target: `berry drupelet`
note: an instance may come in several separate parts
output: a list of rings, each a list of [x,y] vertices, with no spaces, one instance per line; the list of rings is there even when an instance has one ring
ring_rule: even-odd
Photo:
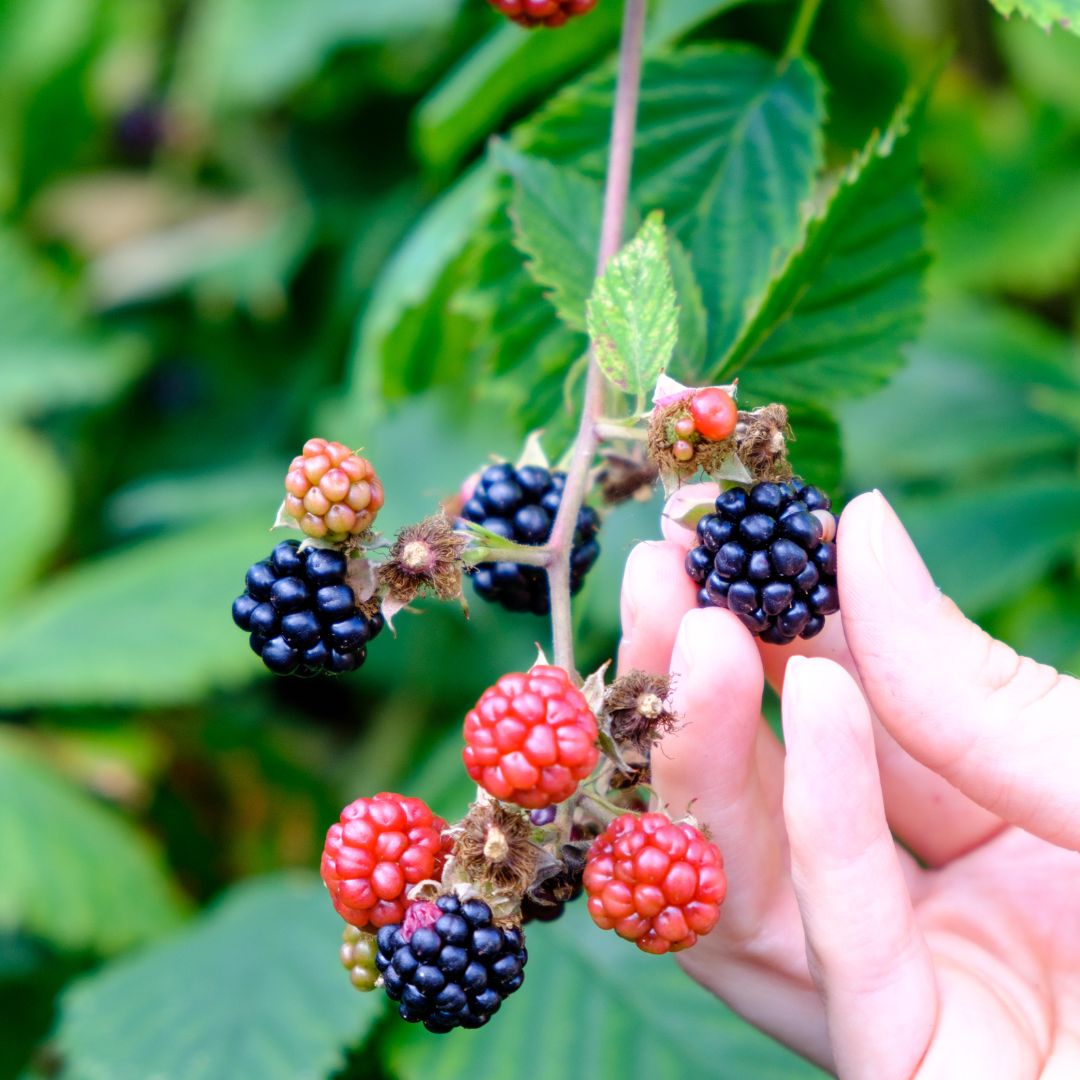
[[[484,470],[474,491],[463,507],[461,516],[493,533],[520,544],[539,546],[549,539],[561,501],[566,478],[564,473],[536,466],[523,466],[517,469],[507,463],[490,466]],[[530,611],[541,616],[550,612],[550,599],[546,574],[541,568],[500,561],[479,564],[471,577],[477,594],[512,611]],[[596,537],[600,519],[593,507],[583,506],[578,515],[571,554],[571,593],[576,594],[581,588],[585,575],[601,553]]]
[[[771,644],[786,644],[798,637],[811,638],[823,629],[826,616],[838,611],[836,528],[829,498],[816,488],[797,480],[787,483],[763,482],[747,490],[737,486],[721,492],[715,501],[716,512],[703,517],[696,528],[701,545],[688,552],[685,564],[688,575],[699,585],[698,604],[728,608],[755,634]]]
[[[291,540],[277,544],[268,559],[256,563],[247,571],[245,592],[233,602],[232,614],[236,625],[250,633],[251,647],[274,674],[309,676],[322,672],[342,673],[358,669],[366,658],[366,644],[380,633],[384,619],[379,611],[367,616],[358,609],[353,591],[346,580],[347,558],[340,552],[320,548],[300,549],[297,541]]]
[[[516,927],[502,928],[494,925],[490,906],[478,899],[461,901],[454,895],[444,895],[433,902],[418,902],[411,905],[402,924],[384,926],[378,933],[376,962],[388,997],[399,1003],[399,1014],[410,1023],[422,1022],[429,1031],[443,1034],[458,1027],[475,1028],[482,1027],[501,1006],[503,1000],[522,985],[527,955],[521,930]]]

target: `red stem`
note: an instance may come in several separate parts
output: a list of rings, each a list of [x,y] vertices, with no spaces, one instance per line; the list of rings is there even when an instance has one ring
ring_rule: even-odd
[[[590,352],[581,419],[559,511],[547,546],[550,553],[550,562],[547,568],[550,591],[554,662],[572,674],[575,670],[570,593],[570,556],[577,517],[585,497],[589,474],[597,448],[596,422],[601,415],[603,402],[603,378],[595,359]],[[625,0],[601,231],[597,263],[597,276],[602,273],[608,261],[622,246],[630,184],[640,82],[646,0]]]

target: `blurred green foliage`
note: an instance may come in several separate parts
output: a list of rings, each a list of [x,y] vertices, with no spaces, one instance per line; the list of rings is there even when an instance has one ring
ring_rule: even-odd
[[[8,543],[0,568],[0,1076],[127,1080],[464,1077],[529,1061],[530,1075],[792,1077],[815,1072],[726,1012],[674,969],[581,928],[581,914],[531,932],[530,980],[492,1027],[440,1041],[383,1018],[382,1001],[353,994],[336,962],[337,922],[312,875],[327,823],[358,793],[408,787],[454,818],[468,801],[455,730],[464,711],[498,674],[528,664],[545,625],[473,605],[472,620],[430,603],[374,645],[361,673],[340,681],[273,681],[227,617],[247,564],[267,550],[283,465],[312,432],[367,447],[387,485],[386,532],[429,512],[491,454],[514,457],[526,432],[543,424],[554,457],[571,429],[603,169],[619,4],[610,0],[558,33],[527,33],[501,22],[482,0],[7,0],[0,12],[0,466],[8,480]],[[652,0],[632,217],[664,210],[682,315],[673,373],[689,379],[738,370],[748,397],[788,399],[797,421],[796,463],[845,495],[877,485],[897,504],[943,586],[990,630],[1040,659],[1080,672],[1080,188],[1080,38],[997,15],[985,0],[827,0],[803,61],[776,64],[795,13],[791,2]],[[634,542],[657,534],[657,503],[622,508],[605,523],[602,557],[576,607],[582,667],[594,667],[614,649],[621,564]],[[951,49],[928,102],[893,119],[898,102]],[[996,3],[1057,23],[1070,3]],[[926,191],[927,270],[917,155]]]

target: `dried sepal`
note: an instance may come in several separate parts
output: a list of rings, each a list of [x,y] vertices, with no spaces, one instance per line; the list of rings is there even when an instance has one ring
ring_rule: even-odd
[[[434,595],[441,600],[459,599],[462,595],[462,555],[468,539],[457,532],[449,518],[440,513],[415,524],[406,526],[400,530],[385,562],[380,565],[378,575],[380,589],[398,610],[420,595]]]
[[[787,443],[791,435],[788,412],[784,405],[774,403],[749,412],[740,410],[734,437],[737,452],[739,457],[746,466],[755,482],[766,481],[784,481],[792,478],[792,470],[787,455]]]
[[[672,681],[670,676],[650,674],[639,670],[635,670],[615,680],[605,693],[603,707],[605,724],[616,744],[632,748],[647,758],[652,746],[678,727],[679,721],[670,704]]]
[[[484,895],[497,895],[519,899],[534,880],[541,852],[533,840],[534,827],[526,813],[511,808],[485,795],[471,805],[468,815],[455,828],[454,856],[455,876],[468,881]]]
[[[605,504],[611,506],[618,505],[629,500],[646,501],[651,497],[658,475],[658,468],[654,462],[608,450],[603,452],[603,463],[596,471],[594,478]]]

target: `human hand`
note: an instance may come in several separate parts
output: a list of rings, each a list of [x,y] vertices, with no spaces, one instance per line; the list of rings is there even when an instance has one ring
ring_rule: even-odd
[[[666,541],[639,545],[629,558],[623,585],[620,668],[673,673],[682,727],[653,751],[653,784],[673,816],[692,809],[724,853],[729,893],[716,930],[679,958],[686,971],[755,1024],[845,1079],[1080,1077],[1080,682],[1022,657],[987,636],[938,592],[904,529],[880,493],[856,498],[841,518],[838,540],[842,618],[832,617],[819,637],[784,648],[760,644],[729,611],[695,608],[696,588],[681,568],[694,534],[665,520]],[[782,691],[784,746],[760,717],[765,675]]]

